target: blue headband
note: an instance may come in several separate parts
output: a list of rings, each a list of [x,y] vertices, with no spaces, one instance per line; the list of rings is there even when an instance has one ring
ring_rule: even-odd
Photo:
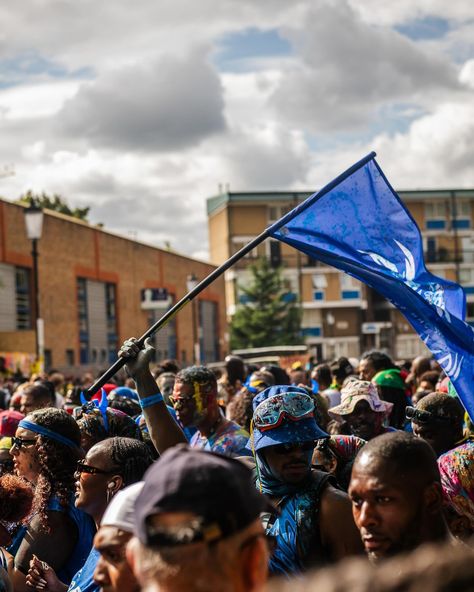
[[[72,448],[78,448],[78,445],[68,438],[37,424],[24,419],[19,422],[18,426],[56,441],[65,445]]]

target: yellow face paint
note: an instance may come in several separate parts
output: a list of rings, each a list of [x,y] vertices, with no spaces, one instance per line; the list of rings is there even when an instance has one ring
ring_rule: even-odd
[[[201,388],[201,384],[197,382],[193,382],[194,393],[193,393],[196,403],[196,411],[200,416],[202,413],[204,408],[203,397],[203,393]]]

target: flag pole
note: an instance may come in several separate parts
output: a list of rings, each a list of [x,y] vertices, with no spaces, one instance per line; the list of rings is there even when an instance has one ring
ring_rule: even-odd
[[[372,152],[359,161],[321,189],[303,202],[284,216],[278,221],[266,229],[249,243],[237,252],[205,278],[192,290],[183,297],[138,339],[138,345],[143,346],[146,339],[152,336],[172,319],[184,306],[190,302],[202,291],[234,264],[266,239],[272,235],[271,233],[282,226],[297,213],[308,206],[310,202],[321,197],[342,181],[356,170],[362,167],[367,162],[375,157],[375,152]],[[98,390],[126,364],[125,359],[119,357],[110,368],[91,386],[85,391],[85,395],[88,399]]]
[[[142,335],[137,341],[138,345],[143,346],[146,339],[152,336],[170,321],[184,306],[190,302],[216,279],[239,260],[265,240],[269,235],[269,228],[268,228],[242,248],[200,282],[197,285],[194,289],[189,292],[182,298]],[[100,376],[85,392],[86,398],[90,399],[92,395],[96,392],[125,365],[126,361],[124,358],[118,358],[109,369]]]

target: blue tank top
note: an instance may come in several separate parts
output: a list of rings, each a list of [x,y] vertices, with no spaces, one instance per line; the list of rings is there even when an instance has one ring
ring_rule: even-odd
[[[280,514],[272,522],[271,518],[266,527],[266,535],[274,539],[276,545],[270,559],[269,569],[271,574],[288,576],[301,573],[313,565],[324,563],[323,549],[321,548],[318,518],[321,494],[328,482],[333,480],[330,475],[317,472],[312,475],[311,484],[300,492],[294,495],[285,496],[280,503]],[[310,558],[314,557],[319,552],[320,556],[311,564]]]
[[[57,573],[60,580],[66,584],[69,585],[73,577],[84,565],[90,554],[96,529],[93,521],[91,517],[75,507],[73,497],[67,508],[61,505],[56,497],[53,497],[48,504],[48,510],[55,511],[66,512],[70,518],[75,523],[77,530],[77,542],[72,553],[66,562]]]
[[[68,592],[100,592],[100,586],[94,582],[93,577],[94,572],[100,556],[100,554],[96,549],[92,548],[87,559],[82,568],[74,576],[68,589]]]

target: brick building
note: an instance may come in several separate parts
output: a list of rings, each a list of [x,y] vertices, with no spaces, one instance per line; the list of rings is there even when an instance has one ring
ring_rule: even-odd
[[[261,256],[267,256],[275,266],[282,265],[284,274],[303,309],[302,334],[312,353],[319,358],[331,359],[342,355],[358,357],[362,351],[374,347],[387,349],[395,358],[410,358],[427,351],[404,317],[390,303],[366,286],[334,268],[326,266],[285,244],[268,238],[226,273],[226,297],[228,318],[232,316],[241,298],[239,287],[249,281],[248,264]],[[467,320],[474,323],[474,190],[432,190],[426,191],[404,191],[398,192],[422,231],[426,265],[434,274],[460,283],[465,290],[467,298]],[[309,192],[272,192],[238,193],[227,192],[207,199],[211,262],[220,264],[262,232],[267,227],[308,197]]]
[[[105,369],[116,357],[117,348],[129,336],[139,336],[157,319],[186,293],[187,277],[192,274],[201,280],[216,268],[212,265],[132,240],[70,217],[45,210],[42,238],[38,241],[39,290],[40,314],[44,321],[45,366],[66,370]],[[26,235],[23,206],[0,200],[0,355],[6,355],[10,363],[15,360],[25,364],[35,356],[35,320],[31,244]],[[192,363],[197,352],[202,362],[213,362],[225,355],[224,335],[226,319],[223,278],[219,278],[199,295],[196,302],[183,308],[172,321],[155,336],[157,359],[176,358],[183,365]]]

